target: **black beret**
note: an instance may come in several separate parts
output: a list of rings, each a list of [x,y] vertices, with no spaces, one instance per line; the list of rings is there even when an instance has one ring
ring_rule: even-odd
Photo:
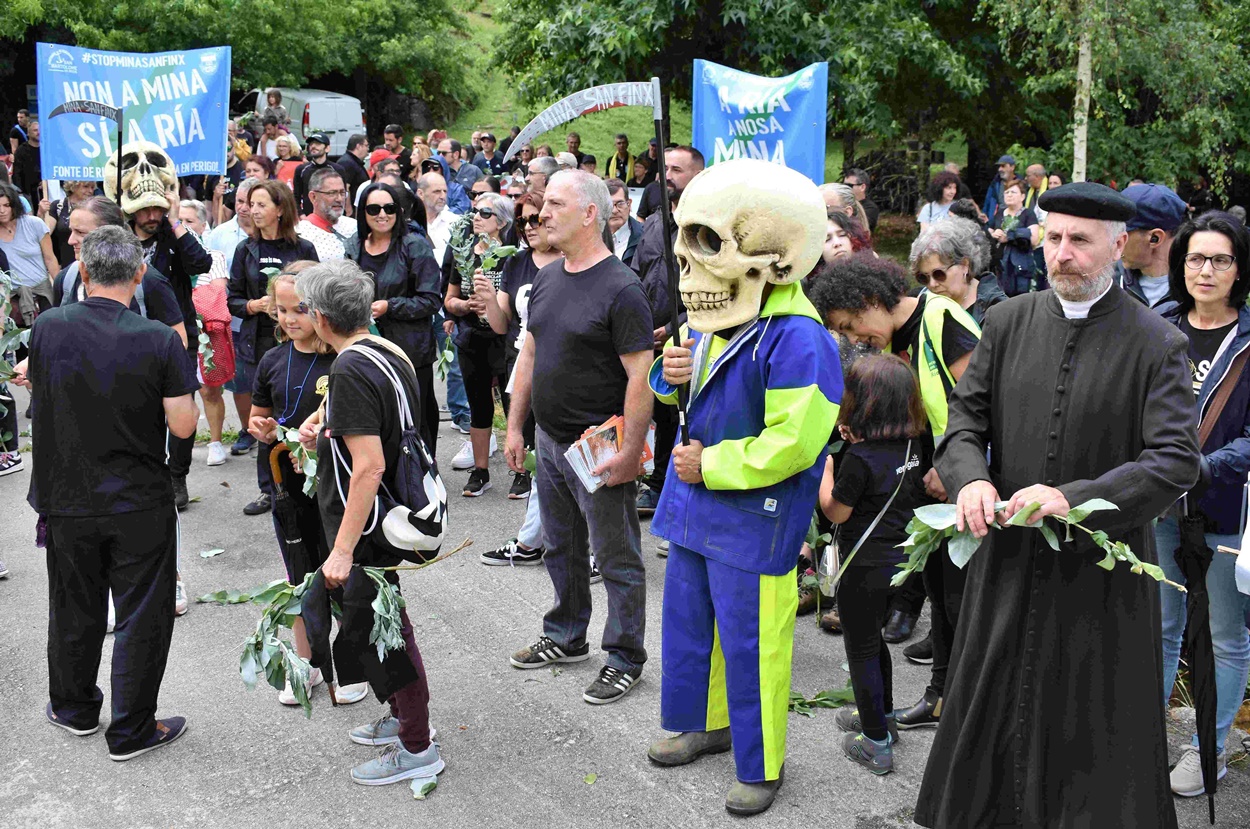
[[[1111,188],[1101,184],[1089,182],[1073,182],[1045,192],[1039,198],[1037,203],[1044,211],[1109,221],[1127,221],[1135,216],[1137,211],[1135,203]]]

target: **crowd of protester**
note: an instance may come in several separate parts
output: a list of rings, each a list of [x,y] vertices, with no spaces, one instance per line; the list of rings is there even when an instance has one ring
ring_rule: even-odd
[[[490,459],[497,451],[496,406],[508,417],[509,499],[530,499],[517,536],[480,555],[486,565],[547,565],[557,596],[538,640],[511,658],[520,669],[588,658],[589,583],[607,581],[609,609],[605,667],[584,694],[588,703],[612,703],[633,689],[645,665],[641,519],[656,512],[677,434],[677,409],[660,399],[642,410],[636,391],[670,335],[672,300],[663,251],[678,229],[663,225],[657,176],[662,151],[673,205],[706,161],[697,149],[651,141],[635,156],[624,132],[598,157],[582,152],[580,135],[569,132],[563,151],[526,144],[505,164],[516,129],[500,145],[492,131],[476,131],[464,144],[439,129],[405,143],[402,127],[388,124],[377,148],[359,133],[333,161],[323,132],[295,138],[279,94],[270,93],[256,132],[230,122],[225,175],[183,178],[165,205],[125,215],[90,182],[62,182],[63,198],[49,202],[29,168],[39,123],[24,112],[12,133],[13,183],[0,183],[0,269],[9,274],[14,322],[30,328],[41,314],[23,383],[35,388],[35,436],[56,432],[59,451],[37,445],[32,502],[48,520],[58,550],[52,592],[81,613],[53,615],[54,630],[93,623],[106,611],[119,637],[114,673],[131,664],[164,663],[173,616],[188,610],[175,548],[148,551],[163,562],[149,578],[170,599],[115,588],[107,607],[74,593],[66,551],[90,542],[91,527],[58,511],[65,453],[77,445],[47,409],[83,403],[47,360],[56,327],[83,323],[86,308],[120,302],[138,317],[113,314],[109,324],[160,356],[145,364],[161,380],[143,389],[118,365],[109,368],[162,425],[131,446],[144,475],[117,484],[145,509],[189,507],[193,393],[200,393],[210,432],[205,462],[212,467],[255,453],[257,493],[242,510],[250,516],[270,512],[279,487],[298,494],[301,525],[318,546],[314,561],[295,561],[275,520],[277,546],[292,581],[322,566],[329,590],[348,584],[351,563],[394,563],[361,533],[376,487],[393,473],[405,400],[431,453],[443,419],[465,439],[449,465],[464,497],[480,497],[492,490]],[[846,391],[819,494],[816,525],[864,547],[819,625],[844,636],[857,706],[839,711],[837,725],[863,737],[846,754],[876,773],[889,772],[898,730],[939,725],[967,576],[944,554],[898,589],[890,586],[913,508],[951,499],[932,463],[951,416],[948,407],[997,305],[1049,288],[1045,194],[1068,188],[1063,175],[1034,163],[1018,178],[1015,158],[1005,154],[983,199],[970,199],[956,168],[932,176],[905,266],[872,250],[879,215],[869,172],[854,167],[821,188],[828,225],[821,259],[802,287],[840,348]],[[1240,546],[1250,381],[1242,355],[1250,345],[1250,238],[1242,213],[1194,210],[1169,187],[1141,182],[1121,191],[1136,209],[1109,269],[1117,286],[1186,335],[1194,396],[1204,407],[1228,373],[1235,390],[1202,448],[1211,485],[1186,508],[1204,518],[1209,546]],[[357,783],[378,784],[441,770],[420,654],[405,614],[402,637],[420,679],[392,687],[390,715],[352,733],[353,741],[387,747],[379,759],[352,770]],[[1235,588],[1232,556],[1217,556],[1208,577],[1218,690],[1217,741],[1223,747],[1250,670],[1250,599]],[[655,471],[638,483],[622,468],[598,494],[586,495],[563,455],[581,430],[623,413],[628,441],[649,421],[655,423]],[[351,476],[344,493],[308,497],[288,454],[271,463],[281,429],[296,430],[330,456],[323,425],[342,438]],[[109,743],[113,759],[125,759],[175,740],[186,727],[180,718],[154,721],[154,694],[116,694]],[[54,680],[48,719],[85,734],[101,705],[84,686],[85,667],[69,659]],[[904,658],[933,667],[924,695],[909,707],[894,707],[889,645],[911,640],[927,599],[931,621],[927,636],[903,649]],[[1171,693],[1185,617],[1184,596],[1163,586],[1164,701]],[[14,397],[0,384],[0,476],[22,471]],[[151,532],[136,505],[102,504],[100,514],[117,523],[114,544]],[[820,604],[810,581],[823,552],[795,549],[799,615]],[[1178,539],[1179,505],[1158,522],[1160,562],[1173,580],[1184,580],[1168,553]],[[1202,791],[1195,746],[1171,772],[1172,791],[1189,796]],[[349,665],[336,679],[338,703],[366,697],[365,668]],[[557,293],[538,274],[586,272],[576,291]],[[226,390],[245,429],[225,446]],[[210,368],[199,345],[200,319],[227,374]],[[531,330],[569,350],[534,354]],[[439,408],[435,366],[445,363],[445,407]],[[301,656],[312,652],[302,626],[294,638]],[[537,473],[514,461],[534,450]],[[491,255],[508,244],[521,247],[510,259]],[[335,399],[332,413],[317,410],[327,393]],[[940,370],[919,372],[920,354]],[[278,702],[299,704],[289,686]],[[151,622],[152,636],[130,635]]]

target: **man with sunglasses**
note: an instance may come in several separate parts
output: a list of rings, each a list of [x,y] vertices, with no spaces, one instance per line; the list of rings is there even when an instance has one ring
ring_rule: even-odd
[[[465,163],[461,154],[461,146],[459,142],[453,139],[445,139],[438,144],[438,154],[449,169],[455,181],[467,190],[471,189],[473,185],[483,174],[480,168],[472,164]]]
[[[345,243],[357,233],[357,222],[344,216],[344,211],[347,200],[347,190],[342,175],[335,167],[324,165],[312,174],[309,181],[309,195],[314,210],[296,225],[297,235],[313,244],[322,263],[344,258]]]

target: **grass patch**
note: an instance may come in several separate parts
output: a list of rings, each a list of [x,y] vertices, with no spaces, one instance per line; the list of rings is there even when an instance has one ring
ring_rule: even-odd
[[[224,445],[228,445],[232,444],[239,438],[240,433],[237,429],[223,429],[221,441]],[[211,435],[207,432],[197,432],[195,443],[196,446],[205,446],[211,442]]]

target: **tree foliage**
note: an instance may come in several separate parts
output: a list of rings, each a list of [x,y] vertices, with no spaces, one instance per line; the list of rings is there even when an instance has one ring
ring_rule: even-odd
[[[1250,156],[1243,150],[1250,133],[1250,59],[1241,43],[1250,27],[1250,12],[1241,0],[1125,0],[1112,6],[1080,0],[1035,0],[1027,5],[1008,0],[983,0],[982,13],[999,33],[1001,47],[1013,64],[1029,73],[1021,88],[1025,101],[1048,95],[1070,98],[1075,85],[1077,44],[1082,30],[1092,31],[1093,82],[1089,132],[1090,175],[1126,180],[1134,176],[1174,183],[1179,179],[1206,173],[1219,188],[1233,171],[1250,173]],[[1070,162],[1072,156],[1071,111],[1051,117],[1048,129],[1053,160]]]
[[[0,38],[21,40],[28,27],[40,24],[66,27],[80,46],[122,51],[164,51],[225,45],[232,46],[232,85],[237,89],[306,85],[310,78],[336,73],[366,72],[399,92],[427,100],[436,114],[447,117],[472,98],[474,61],[464,36],[463,19],[449,0],[426,0],[420,3],[386,0],[339,4],[310,0],[57,0],[11,0],[0,20]]]

